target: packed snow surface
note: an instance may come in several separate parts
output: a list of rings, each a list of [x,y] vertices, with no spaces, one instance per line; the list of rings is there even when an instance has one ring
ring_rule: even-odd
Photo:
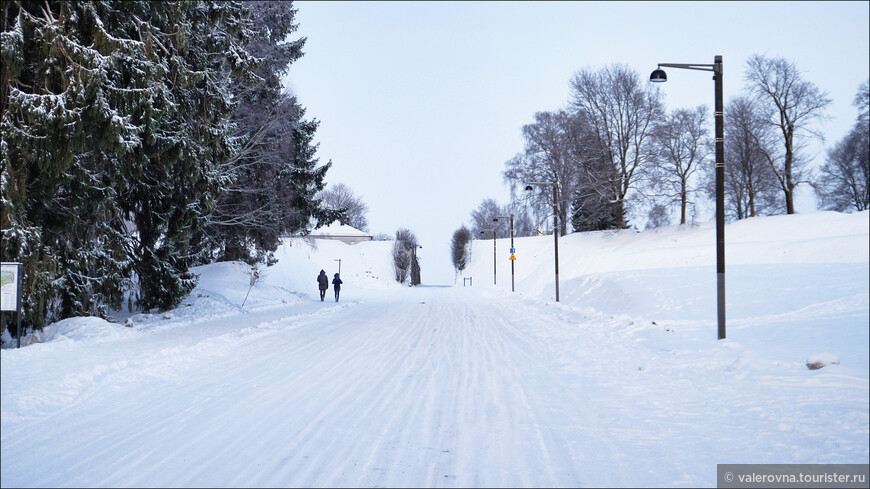
[[[475,240],[471,264],[452,286],[401,286],[394,281],[389,257],[392,242],[287,241],[278,251],[279,264],[263,270],[252,287],[250,266],[226,262],[199,268],[200,286],[174,311],[117,315],[116,322],[76,317],[48,326],[34,345],[2,350],[2,487],[218,487],[235,486],[372,487],[715,486],[717,463],[869,463],[868,332],[870,321],[868,213],[819,213],[749,219],[726,226],[727,339],[717,340],[715,238],[712,223],[639,232],[578,233],[559,238],[560,302],[555,302],[553,237],[516,239],[515,292],[511,292],[510,239],[497,239],[494,285],[492,240]],[[319,302],[315,278],[320,269],[336,273],[340,258],[344,283],[340,302]],[[810,358],[826,364],[815,371],[806,367]],[[421,250],[422,276],[426,282],[426,260]]]

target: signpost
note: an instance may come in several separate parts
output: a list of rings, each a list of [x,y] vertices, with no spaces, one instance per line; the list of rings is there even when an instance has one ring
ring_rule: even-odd
[[[510,251],[511,254],[509,259],[511,262],[511,284],[512,292],[515,291],[515,272],[514,263],[516,259],[514,253],[515,255],[514,240],[514,221],[512,213],[508,216],[498,216],[494,219],[494,223],[495,222],[502,218],[510,220],[510,236],[511,240]]]
[[[0,265],[0,311],[16,311],[17,315],[17,327],[16,331],[17,339],[17,347],[20,348],[21,330],[21,281],[22,263],[2,262]]]

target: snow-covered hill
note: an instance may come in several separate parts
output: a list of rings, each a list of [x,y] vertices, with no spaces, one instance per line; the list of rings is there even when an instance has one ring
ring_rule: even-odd
[[[276,255],[279,261],[250,286],[251,268],[238,262],[199,267],[200,284],[178,309],[161,313],[118,313],[114,323],[92,318],[73,318],[48,326],[35,345],[1,351],[0,486],[72,486],[402,486],[716,486],[716,463],[867,463],[870,458],[870,267],[870,214],[819,213],[749,219],[726,226],[727,340],[716,339],[714,231],[712,225],[673,227],[642,233],[628,231],[573,234],[560,239],[560,303],[555,303],[552,236],[516,239],[515,292],[511,292],[509,239],[496,240],[497,285],[493,283],[493,240],[475,240],[471,264],[453,287],[424,286],[416,287],[399,286],[393,279],[389,241],[350,245],[332,241],[288,240]],[[315,278],[320,269],[336,274],[340,260],[344,285],[340,303],[318,301]]]

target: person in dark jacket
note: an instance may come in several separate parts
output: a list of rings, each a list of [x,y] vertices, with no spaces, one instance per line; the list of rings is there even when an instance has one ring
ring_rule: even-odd
[[[320,299],[322,301],[324,301],[325,295],[328,288],[329,282],[328,278],[324,270],[321,270],[317,278],[317,281],[319,285]]]
[[[334,278],[332,282],[334,286],[335,297],[335,301],[338,302],[341,285],[343,283],[341,279],[340,280],[339,275],[337,272],[335,275],[334,273]]]

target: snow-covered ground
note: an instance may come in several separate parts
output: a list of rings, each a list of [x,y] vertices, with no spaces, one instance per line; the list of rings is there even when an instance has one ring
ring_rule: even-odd
[[[574,234],[560,239],[560,303],[554,302],[553,237],[516,239],[516,292],[512,292],[507,239],[497,240],[497,285],[493,283],[493,240],[475,240],[471,265],[453,287],[401,287],[392,280],[389,256],[392,243],[288,242],[249,292],[250,268],[229,262],[200,268],[200,286],[176,310],[158,314],[120,314],[115,324],[92,318],[69,319],[47,327],[38,344],[2,351],[2,429],[0,485],[4,487],[86,486],[101,487],[346,486],[350,487],[715,486],[718,463],[867,463],[870,458],[870,366],[869,213],[821,213],[755,218],[726,226],[727,340],[717,340],[714,228],[708,224],[637,233],[629,231]],[[315,277],[322,267],[332,277],[340,261],[344,285],[340,302],[317,300]]]

